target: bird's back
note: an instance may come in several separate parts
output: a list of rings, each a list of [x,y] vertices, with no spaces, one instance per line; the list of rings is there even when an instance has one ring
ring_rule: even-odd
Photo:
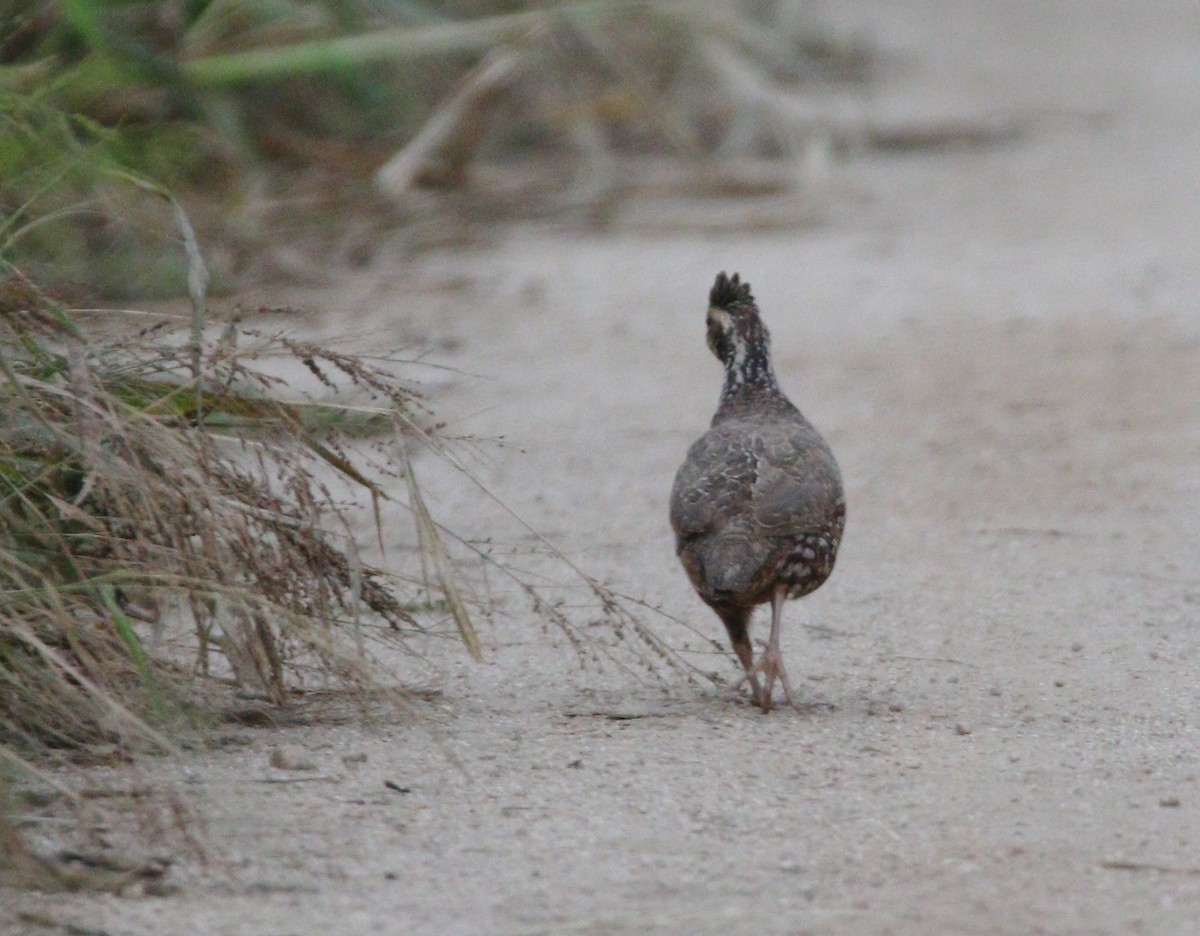
[[[793,598],[818,588],[831,572],[844,521],[844,501],[840,472],[830,450],[815,429],[780,393],[777,399],[731,413],[719,412],[711,428],[691,448],[675,479],[671,497],[670,517],[680,557],[699,595],[713,605],[751,606],[768,600],[776,583],[785,582]]]

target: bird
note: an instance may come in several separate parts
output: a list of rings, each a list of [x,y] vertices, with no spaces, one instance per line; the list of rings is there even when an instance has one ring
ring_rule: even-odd
[[[737,685],[749,684],[752,700],[767,714],[777,678],[788,704],[800,711],[778,647],[784,600],[805,596],[820,587],[831,575],[845,526],[845,500],[841,472],[828,444],[780,388],[772,364],[769,333],[748,283],[720,272],[711,288],[707,313],[707,344],[726,370],[719,403],[708,430],[691,445],[675,477],[670,498],[670,522],[675,535],[677,554],[697,594],[721,618],[745,675]],[[748,632],[754,608],[771,603],[771,634],[756,663]]]

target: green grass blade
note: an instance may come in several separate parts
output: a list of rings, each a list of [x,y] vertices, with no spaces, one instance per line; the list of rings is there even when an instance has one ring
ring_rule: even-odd
[[[102,600],[111,618],[113,624],[126,646],[144,681],[148,681],[150,677],[149,659],[137,635],[134,631],[132,622],[117,603],[113,586],[109,584],[102,584],[99,589]]]
[[[223,54],[183,63],[180,69],[185,79],[198,86],[230,86],[250,81],[315,73],[391,60],[486,50],[500,43],[517,39],[556,16],[575,18],[607,14],[619,9],[648,6],[646,0],[595,0],[543,9],[511,13],[476,19],[380,30],[360,35],[300,42],[284,46]]]

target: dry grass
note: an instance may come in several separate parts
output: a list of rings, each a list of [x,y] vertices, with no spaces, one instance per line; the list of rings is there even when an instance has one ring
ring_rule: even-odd
[[[368,615],[401,640],[413,633],[417,623],[381,572],[358,561],[348,538],[333,532],[350,524],[323,477],[330,472],[378,498],[378,483],[364,475],[330,423],[344,414],[336,407],[281,402],[270,395],[278,382],[247,367],[247,359],[270,349],[292,354],[315,372],[341,374],[375,399],[379,413],[412,411],[418,399],[383,371],[350,357],[282,339],[264,340],[242,353],[231,349],[232,334],[200,347],[198,380],[194,379],[192,347],[171,334],[162,319],[135,333],[98,340],[14,270],[4,282],[0,303],[3,415],[0,419],[0,509],[6,530],[0,555],[1,675],[4,742],[30,747],[69,747],[109,739],[162,741],[135,716],[170,696],[172,680],[151,653],[167,615],[189,620],[195,636],[195,673],[210,673],[214,654],[240,685],[282,703],[288,690],[287,671],[332,673],[345,682],[364,678],[358,652],[339,637],[339,627],[359,627]]]

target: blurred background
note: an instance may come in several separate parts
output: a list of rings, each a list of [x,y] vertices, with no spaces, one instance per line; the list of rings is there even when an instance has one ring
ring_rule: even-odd
[[[129,2],[13,0],[0,11],[0,206],[5,218],[0,250],[49,285],[109,297],[159,297],[183,294],[187,258],[163,244],[175,236],[168,209],[130,183],[129,175],[167,188],[185,205],[201,237],[217,291],[271,281],[313,283],[336,267],[368,264],[381,229],[400,231],[412,247],[444,242],[485,218],[547,216],[603,226],[636,194],[779,195],[811,184],[837,146],[905,146],[922,141],[837,132],[828,118],[848,93],[856,100],[876,67],[870,46],[853,32],[836,30],[803,0],[667,3],[592,0],[572,3],[441,2],[434,0],[182,0]]]

